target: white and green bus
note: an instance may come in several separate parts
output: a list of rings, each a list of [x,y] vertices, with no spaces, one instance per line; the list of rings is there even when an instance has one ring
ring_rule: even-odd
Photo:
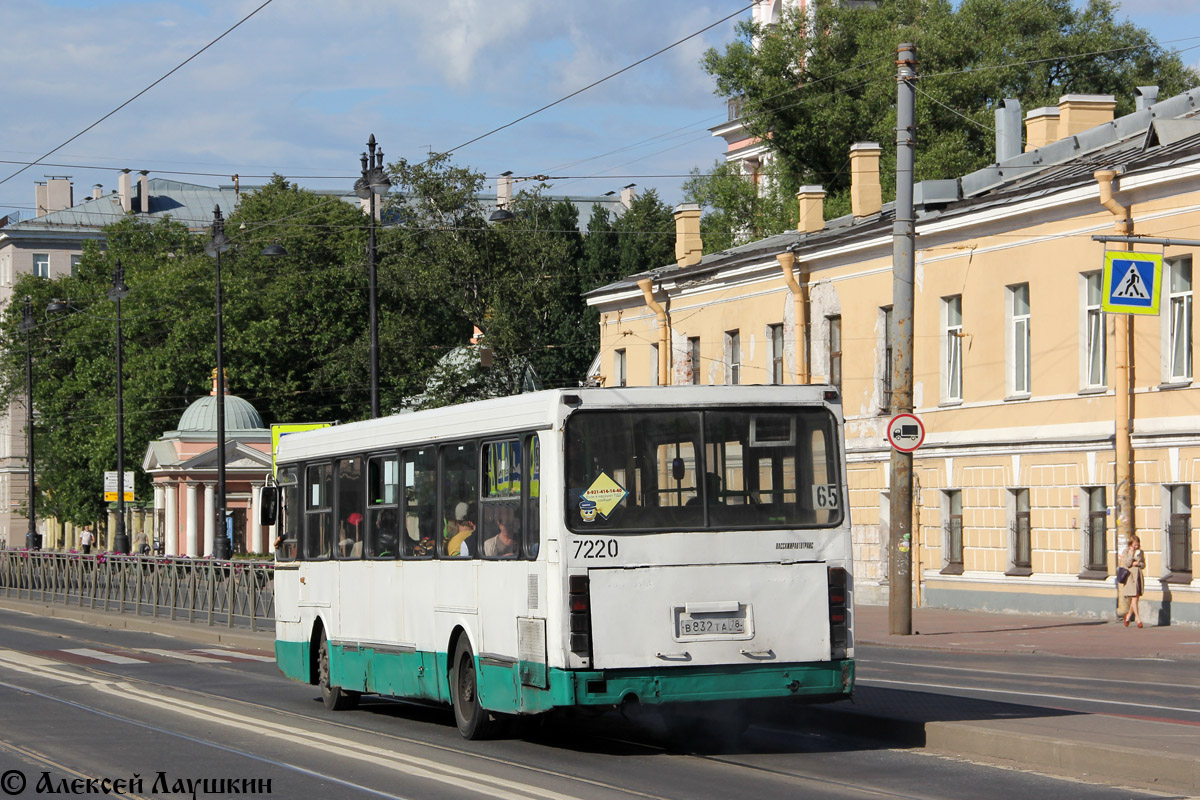
[[[852,557],[840,399],[832,386],[690,387],[548,390],[287,435],[278,446],[277,504],[265,503],[280,535],[275,574],[277,664],[286,676],[318,686],[329,709],[350,708],[364,692],[449,703],[464,737],[486,737],[506,715],[540,714],[557,708],[769,698],[841,699],[853,690]]]

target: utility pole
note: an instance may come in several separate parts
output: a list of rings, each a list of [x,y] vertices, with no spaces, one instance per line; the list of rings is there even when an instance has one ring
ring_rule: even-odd
[[[913,412],[914,285],[915,275],[915,229],[913,205],[914,125],[915,91],[915,49],[913,44],[905,43],[898,46],[896,157],[896,193],[893,232],[893,318],[895,327],[891,379],[892,415]],[[913,491],[912,454],[893,448],[891,453],[889,565],[889,633],[909,636],[912,631],[912,549],[915,545],[912,529]]]

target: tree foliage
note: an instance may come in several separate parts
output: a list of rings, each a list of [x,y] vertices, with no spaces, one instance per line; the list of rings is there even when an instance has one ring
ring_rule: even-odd
[[[886,200],[894,196],[895,54],[899,42],[914,43],[918,64],[916,180],[954,178],[995,161],[994,110],[1004,98],[1018,98],[1025,110],[1056,104],[1062,94],[1114,94],[1117,116],[1133,112],[1135,86],[1157,84],[1164,98],[1197,84],[1199,76],[1136,24],[1117,20],[1114,2],[1091,0],[1081,7],[1071,0],[889,0],[866,4],[817,0],[810,15],[787,8],[779,25],[767,28],[750,22],[739,25],[739,37],[722,51],[708,50],[702,64],[715,79],[719,96],[740,99],[742,116],[751,134],[768,141],[780,164],[768,203],[790,203],[799,185],[820,184],[828,191],[827,210],[836,213],[848,209],[850,145],[863,140],[882,144],[881,176]],[[689,197],[725,215],[726,232],[772,233],[787,225],[784,217],[760,208],[742,192],[730,191],[728,171],[716,170],[689,181]]]

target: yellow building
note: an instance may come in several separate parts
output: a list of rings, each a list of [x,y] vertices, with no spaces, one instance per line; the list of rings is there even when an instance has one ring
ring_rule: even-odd
[[[1129,402],[1133,519],[1147,558],[1145,610],[1147,620],[1200,622],[1196,504],[1200,481],[1200,387],[1196,386],[1192,259],[1200,224],[1200,89],[1156,103],[1154,87],[1141,88],[1136,113],[1114,120],[1111,96],[1066,95],[1057,107],[1036,109],[1026,115],[1025,152],[1020,152],[1020,109],[1011,99],[998,110],[998,163],[959,179],[918,183],[914,336],[914,406],[928,433],[914,460],[914,597],[926,606],[1107,615],[1115,608],[1115,553],[1124,546],[1116,516],[1116,448],[1123,436],[1117,410]],[[853,215],[824,222],[820,186],[800,191],[800,229],[700,258],[698,206],[677,208],[677,263],[603,287],[587,295],[601,315],[600,378],[605,385],[829,382],[844,394],[858,602],[884,602],[887,595],[889,359],[891,345],[892,207],[881,205],[877,145],[863,142],[852,148]],[[1164,255],[1159,316],[1132,317],[1128,374],[1116,316],[1101,311],[1103,254],[1126,245],[1093,241],[1093,236],[1113,236],[1127,208],[1135,236],[1176,241],[1133,246],[1137,251]]]

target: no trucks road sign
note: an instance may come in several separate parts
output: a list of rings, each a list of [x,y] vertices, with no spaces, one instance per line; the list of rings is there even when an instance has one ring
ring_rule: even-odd
[[[900,413],[890,419],[887,428],[887,437],[893,448],[900,452],[911,453],[918,449],[924,441],[925,431],[922,421],[914,415],[909,413]]]
[[[1149,254],[1106,251],[1103,273],[1101,307],[1104,312],[1149,315],[1159,315],[1162,268],[1162,254]]]

